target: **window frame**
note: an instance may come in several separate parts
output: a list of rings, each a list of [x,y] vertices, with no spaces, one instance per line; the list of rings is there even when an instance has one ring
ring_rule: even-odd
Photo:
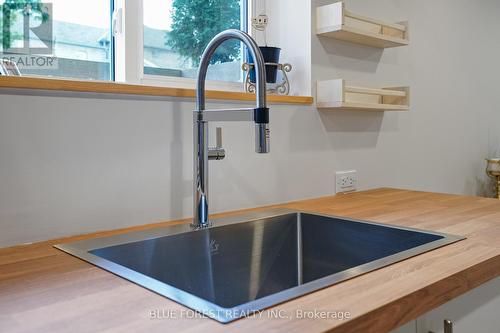
[[[116,80],[115,73],[116,66],[115,65],[116,54],[115,45],[115,38],[113,34],[113,15],[115,8],[115,1],[113,0],[109,0],[110,6],[110,19],[109,26],[110,48],[110,81],[113,82]]]
[[[143,7],[144,0],[112,0],[115,11],[122,10],[122,30],[120,34],[114,36],[115,69],[114,67],[115,82],[118,82],[156,86],[195,89],[196,79],[192,78],[173,77],[167,76],[144,74],[144,53],[143,36],[144,32]],[[206,83],[207,88],[213,90],[236,91],[241,91],[243,86],[243,82],[234,82],[207,80]],[[251,33],[251,18],[254,11],[254,0],[242,0],[244,8],[242,12],[242,27]]]

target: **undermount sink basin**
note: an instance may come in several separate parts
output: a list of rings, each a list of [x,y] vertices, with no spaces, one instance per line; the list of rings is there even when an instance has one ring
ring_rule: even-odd
[[[88,240],[55,246],[60,249],[224,323],[294,298],[462,239],[457,236],[335,217],[285,210],[276,210],[214,220],[211,228],[193,231],[187,224]]]

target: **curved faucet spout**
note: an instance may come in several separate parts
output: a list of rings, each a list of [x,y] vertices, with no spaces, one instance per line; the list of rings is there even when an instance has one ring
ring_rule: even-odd
[[[205,110],[205,84],[208,67],[211,59],[217,48],[224,42],[230,39],[236,39],[245,44],[252,56],[255,62],[254,66],[256,73],[256,104],[257,108],[267,108],[266,95],[266,80],[265,63],[261,52],[257,44],[253,38],[246,33],[242,31],[234,29],[230,29],[222,32],[215,36],[210,42],[205,49],[200,62],[197,83],[196,109],[199,111]]]

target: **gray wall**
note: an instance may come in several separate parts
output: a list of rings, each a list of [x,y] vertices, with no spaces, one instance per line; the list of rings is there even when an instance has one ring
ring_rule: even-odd
[[[408,18],[411,26],[411,46],[383,51],[332,40],[320,40],[312,35],[312,80],[344,77],[358,83],[411,84],[411,111],[378,113],[358,112],[337,113],[318,111],[312,106],[272,106],[272,153],[268,155],[253,154],[253,126],[246,124],[224,124],[224,140],[228,155],[226,160],[211,163],[211,211],[223,211],[333,194],[335,170],[358,169],[360,189],[387,186],[462,194],[483,194],[485,190],[484,157],[498,148],[498,87],[500,48],[498,40],[500,1],[476,1],[350,0],[348,5],[352,10],[395,21]],[[191,216],[192,146],[191,112],[195,104],[187,101],[126,100],[87,98],[24,96],[2,94],[0,100],[0,246]],[[238,106],[242,104],[210,103],[210,107]]]

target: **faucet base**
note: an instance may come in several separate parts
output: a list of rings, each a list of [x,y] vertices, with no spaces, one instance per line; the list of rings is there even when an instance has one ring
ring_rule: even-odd
[[[205,224],[197,224],[197,223],[193,221],[193,222],[189,224],[190,228],[193,230],[201,230],[209,228],[213,226],[213,223],[209,221]]]

